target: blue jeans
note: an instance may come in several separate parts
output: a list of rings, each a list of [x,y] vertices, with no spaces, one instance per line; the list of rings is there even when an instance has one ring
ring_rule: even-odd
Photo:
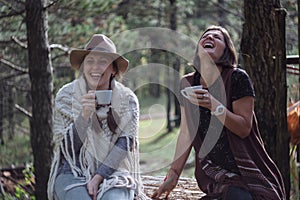
[[[87,191],[86,187],[85,185],[72,188],[72,189],[65,191],[64,189],[69,185],[77,183],[81,183],[85,182],[82,179],[74,177],[73,174],[61,174],[57,176],[54,187],[54,196],[55,200],[91,200],[91,198]],[[102,200],[133,200],[134,196],[134,191],[126,188],[112,188],[104,193],[101,199]]]
[[[238,187],[233,186],[229,186],[228,191],[226,195],[226,196],[225,200],[253,200],[252,196],[250,192],[245,190]]]

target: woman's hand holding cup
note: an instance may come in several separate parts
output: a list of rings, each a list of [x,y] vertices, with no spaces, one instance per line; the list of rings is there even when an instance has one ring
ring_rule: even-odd
[[[181,93],[185,98],[190,99],[192,98],[195,93],[195,91],[200,90],[202,89],[202,85],[199,85],[195,86],[187,87],[181,90]]]
[[[81,114],[84,119],[84,120],[88,121],[89,118],[95,110],[95,92],[94,90],[90,90],[88,93],[82,96],[81,101],[82,106],[82,110]]]
[[[181,94],[186,98],[192,103],[196,105],[208,108],[210,108],[211,101],[210,97],[211,97],[208,91],[209,90],[203,89],[202,85],[197,85],[199,86],[195,86],[187,87],[182,90],[181,89]]]

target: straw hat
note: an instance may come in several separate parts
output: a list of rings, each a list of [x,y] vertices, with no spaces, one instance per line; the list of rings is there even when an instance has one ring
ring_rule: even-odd
[[[83,61],[85,56],[91,52],[98,52],[102,54],[106,55],[114,59],[120,73],[124,73],[127,70],[129,62],[127,59],[117,53],[116,50],[115,44],[106,36],[102,34],[94,34],[91,39],[87,44],[84,49],[75,49],[71,51],[70,56],[70,63],[73,68],[78,69],[80,68],[81,64]]]

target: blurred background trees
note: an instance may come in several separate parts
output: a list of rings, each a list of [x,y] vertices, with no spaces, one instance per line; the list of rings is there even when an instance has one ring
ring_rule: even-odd
[[[209,1],[199,0],[167,0],[145,0],[141,1],[125,0],[59,0],[49,1],[1,0],[0,5],[0,18],[1,22],[0,31],[0,142],[2,146],[20,136],[32,136],[33,150],[38,151],[37,143],[38,127],[46,131],[41,134],[51,139],[51,129],[47,128],[45,120],[40,124],[31,124],[34,107],[41,105],[35,102],[40,98],[49,101],[50,93],[54,96],[59,88],[64,84],[74,79],[77,74],[70,68],[68,56],[71,48],[83,48],[89,38],[95,33],[102,33],[110,36],[129,30],[146,27],[158,27],[167,28],[188,36],[196,43],[201,33],[209,24],[223,25],[230,33],[239,54],[240,64],[248,70],[256,85],[258,99],[256,105],[259,121],[263,126],[262,132],[268,150],[277,161],[281,158],[280,149],[274,147],[280,136],[286,148],[286,122],[282,124],[276,131],[275,137],[268,129],[283,118],[286,112],[281,113],[280,117],[276,116],[280,109],[287,109],[283,105],[288,103],[290,99],[294,101],[299,100],[299,76],[287,74],[285,81],[286,72],[276,76],[270,68],[271,63],[257,65],[259,60],[252,64],[241,55],[248,49],[254,57],[260,55],[261,59],[272,60],[271,55],[259,54],[258,47],[264,48],[263,43],[258,43],[261,36],[267,32],[270,40],[264,40],[279,49],[285,44],[285,52],[281,52],[281,56],[298,54],[298,9],[296,0],[269,1],[265,0],[255,4],[261,6],[262,18],[253,18],[251,22],[246,20],[254,16],[258,16],[252,2],[235,0],[213,0]],[[151,63],[158,63],[170,67],[174,70],[161,75],[158,70],[156,77],[149,76],[140,77],[150,83],[135,89],[141,105],[141,114],[148,114],[147,108],[153,104],[162,104],[166,109],[161,111],[165,113],[168,120],[166,130],[170,131],[179,124],[180,120],[179,106],[175,92],[164,86],[156,83],[169,82],[176,84],[180,76],[192,70],[187,63],[192,61],[170,52],[161,49],[147,48],[126,52],[124,56],[130,60],[130,70]],[[38,22],[28,18],[28,9],[35,7],[38,1],[45,6],[48,17],[44,19],[47,26],[47,40],[50,57],[51,71],[40,61],[41,69],[45,69],[44,73],[51,74],[51,84],[46,81],[44,89],[40,83],[37,91],[32,91],[32,76],[39,78],[44,78],[39,70],[39,66],[31,60],[46,59],[37,55],[30,54],[28,42],[31,36],[34,44],[39,45],[35,34],[41,34],[27,31],[36,26]],[[286,9],[285,26],[285,41],[281,41],[284,36],[272,31],[284,28],[275,26],[267,21],[268,16],[272,15],[272,9]],[[283,92],[274,96],[269,95],[270,89],[259,88],[260,83],[274,86],[273,90]],[[128,85],[140,85],[134,80],[123,79],[124,83]],[[41,116],[51,118],[51,111],[45,112],[40,111]],[[50,156],[46,158],[37,158],[38,162],[48,163]],[[285,72],[280,63],[274,64],[274,69],[279,69]],[[277,105],[275,113],[269,112],[272,105]],[[0,168],[4,166],[5,161],[1,156]],[[247,30],[242,25],[246,22],[250,24]],[[271,102],[266,103],[261,100],[268,98]],[[155,34],[149,41],[157,39]],[[278,47],[276,42],[283,42]],[[263,7],[264,3],[271,7]],[[47,144],[47,140],[41,141]],[[286,155],[286,149],[282,153]],[[180,74],[171,73],[175,71]],[[13,164],[20,164],[25,161]]]

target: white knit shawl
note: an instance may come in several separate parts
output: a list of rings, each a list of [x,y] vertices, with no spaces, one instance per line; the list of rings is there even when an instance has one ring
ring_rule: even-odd
[[[133,142],[133,147],[129,148],[127,156],[124,160],[120,162],[119,168],[106,180],[100,185],[98,193],[98,199],[100,199],[103,193],[113,187],[125,187],[135,189],[137,199],[148,199],[142,191],[142,183],[140,178],[139,169],[138,142],[138,137],[137,139],[139,114],[138,100],[133,92],[117,81],[113,81],[113,90],[111,106],[121,119],[116,130],[116,134],[112,134],[108,128],[105,119],[101,122],[105,125],[100,127],[99,123],[93,123],[97,121],[95,112],[91,117],[92,125],[88,127],[85,139],[81,148],[79,157],[80,167],[76,166],[76,160],[74,148],[73,133],[73,125],[82,110],[81,101],[81,96],[87,93],[85,80],[81,77],[62,87],[58,92],[55,101],[53,135],[54,147],[54,154],[48,184],[48,196],[49,200],[53,200],[53,189],[61,155],[63,155],[71,167],[72,172],[75,177],[85,177],[85,181],[81,185],[85,185],[92,177],[97,169],[107,156],[113,147],[117,139],[121,136],[127,138],[129,145],[129,137]],[[79,185],[70,185],[65,188],[67,190]],[[135,107],[129,106],[129,102],[134,102]],[[72,150],[71,155],[68,150],[69,145]],[[69,144],[67,138],[71,139]]]

